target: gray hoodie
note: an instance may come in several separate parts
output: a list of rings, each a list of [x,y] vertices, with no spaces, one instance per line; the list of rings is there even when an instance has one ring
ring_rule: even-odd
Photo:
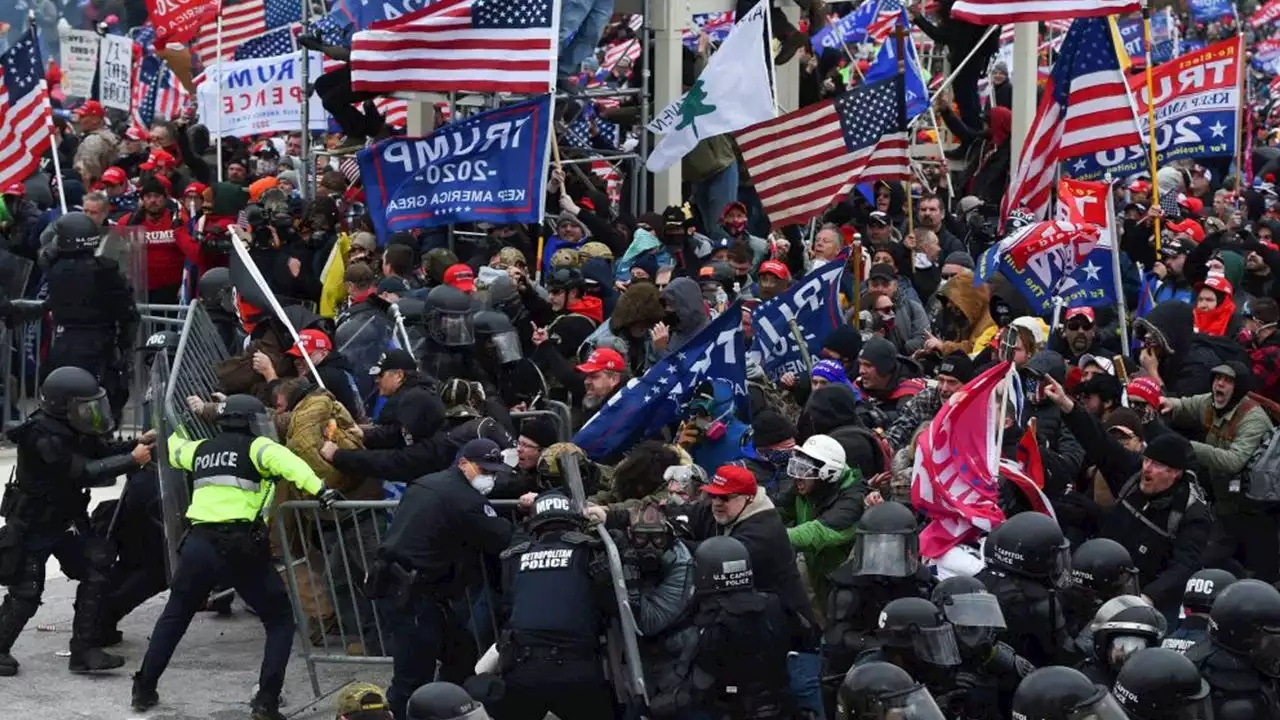
[[[667,347],[667,353],[675,352],[706,326],[710,321],[700,288],[694,280],[686,277],[681,277],[673,280],[661,293],[660,298],[670,305],[678,319],[678,327],[671,329],[670,337]]]

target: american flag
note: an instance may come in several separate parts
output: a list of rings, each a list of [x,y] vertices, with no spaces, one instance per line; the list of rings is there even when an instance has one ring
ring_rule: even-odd
[[[475,92],[545,93],[553,84],[559,42],[553,33],[553,0],[443,0],[390,22],[373,24],[370,30],[354,34],[351,59],[353,89],[358,92]]]
[[[374,99],[374,103],[378,110],[384,117],[387,124],[393,127],[403,128],[407,123],[407,108],[408,104],[405,100],[389,96],[380,96]],[[328,72],[345,67],[346,63],[326,58],[323,65],[323,71]],[[362,109],[362,103],[355,103],[356,107]]]
[[[867,29],[868,41],[877,44],[883,43],[889,36],[898,21],[903,9],[899,0],[880,0],[875,18],[871,20]]]
[[[1051,40],[1040,43],[1041,51],[1050,43],[1055,51],[1060,47],[1063,35],[1069,30],[1072,20],[1068,18],[1047,21],[1044,26],[1051,35],[1059,36]],[[1006,24],[1001,28],[1000,39],[1000,45],[1006,45],[1013,43],[1015,32],[1015,24]]]
[[[628,19],[628,26],[634,31],[638,32],[643,27],[644,19],[643,14],[633,14]]]
[[[591,169],[592,173],[605,181],[606,189],[606,194],[615,213],[618,211],[620,203],[620,192],[621,176],[617,168],[607,161],[598,160],[592,162]]]
[[[836,97],[737,132],[737,140],[763,206],[775,227],[805,222],[838,196],[848,193],[856,184],[910,177],[904,93],[900,75],[862,86]]]
[[[301,21],[301,3],[296,0],[248,0],[231,5],[225,0],[219,10],[219,14],[222,19],[222,60],[233,59],[237,50],[242,44],[259,38],[272,30],[286,27]],[[213,65],[217,58],[217,17],[203,24],[193,48],[205,68]]]
[[[52,118],[44,75],[44,68],[35,32],[33,27],[22,35],[20,40],[0,57],[0,159],[0,188],[24,180],[38,168],[42,155],[50,148]]]
[[[596,74],[597,78],[605,76],[612,72],[617,63],[624,57],[628,59],[632,65],[638,60],[641,54],[642,48],[638,39],[634,38],[626,41],[617,42],[605,49],[604,58]],[[630,71],[626,74],[630,76]]]
[[[951,16],[960,20],[981,25],[994,25],[1024,22],[1061,21],[1066,19],[1100,17],[1137,11],[1140,7],[1138,0],[1042,0],[1035,2],[1024,0],[957,0],[951,10]]]
[[[599,119],[593,106],[588,104],[573,122],[566,128],[564,140],[568,146],[586,150],[594,149],[591,139],[590,130],[590,121],[594,117],[599,131],[612,148],[616,148],[620,145],[621,133],[618,125]]]
[[[1075,21],[1069,30],[1015,167],[1001,209],[1001,218],[1025,205],[1032,214],[1041,219],[1046,217],[1056,164],[1062,159],[1142,144],[1126,81],[1120,66],[1109,25],[1105,18],[1089,18]]]
[[[289,54],[296,50],[295,37],[295,30],[301,27],[293,24],[270,31],[263,35],[246,41],[236,48],[233,56],[235,60],[257,59],[274,57]]]
[[[133,126],[145,132],[152,126],[157,118],[167,120],[179,115],[184,111],[192,98],[160,57],[144,50],[144,55],[137,67],[131,99],[131,121]]]

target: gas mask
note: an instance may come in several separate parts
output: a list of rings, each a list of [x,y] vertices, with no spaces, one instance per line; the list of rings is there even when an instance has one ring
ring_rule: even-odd
[[[660,522],[652,524],[631,524],[629,531],[630,541],[636,557],[642,577],[652,579],[660,578],[664,567],[664,555],[672,547],[674,539],[670,529],[664,524]]]
[[[713,442],[722,439],[727,432],[727,424],[723,421],[733,412],[731,408],[715,418],[705,414],[700,414],[695,416],[692,421],[702,437]]]

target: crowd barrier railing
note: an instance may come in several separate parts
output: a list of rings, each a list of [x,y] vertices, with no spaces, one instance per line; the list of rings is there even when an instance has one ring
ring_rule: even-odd
[[[284,499],[273,509],[273,546],[290,595],[304,661],[315,697],[323,695],[317,670],[320,665],[391,665],[391,632],[381,602],[371,602],[363,593],[364,578],[393,519],[399,501],[344,501],[335,504],[332,511],[322,511],[317,501]],[[456,620],[465,630],[478,660],[499,637],[496,607],[501,592],[496,557],[477,557],[474,582],[468,584],[456,612]],[[615,691],[622,702],[644,701],[644,684],[634,623],[630,622],[630,612],[616,614],[628,621],[615,620],[607,638],[606,659]],[[607,553],[617,602],[626,605],[627,597],[620,555],[609,534],[601,528],[597,529]],[[515,519],[519,500],[490,500],[491,504],[501,513]],[[445,633],[444,650],[462,651]]]

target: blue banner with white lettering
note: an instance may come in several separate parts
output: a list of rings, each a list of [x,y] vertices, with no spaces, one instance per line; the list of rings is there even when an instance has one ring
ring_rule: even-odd
[[[1065,307],[1109,305],[1115,303],[1115,284],[1110,248],[1069,223],[1041,222],[1029,226],[992,246],[979,258],[976,282],[985,282],[997,273],[1004,275],[1023,295],[1032,311],[1045,318],[1052,314],[1052,298],[1059,295],[1065,302]]]
[[[908,36],[905,40],[906,52],[908,60],[905,65],[905,79],[904,83],[908,120],[911,120],[927,111],[929,104],[929,94],[920,72],[920,68],[913,40]],[[865,83],[869,84],[898,74],[897,41],[891,36],[883,42],[873,62],[864,75]],[[905,29],[910,28],[910,21],[905,10],[902,10],[899,26]]]
[[[846,324],[840,305],[840,285],[845,272],[844,255],[812,271],[793,284],[788,291],[757,307],[752,316],[753,342],[750,353],[759,358],[767,376],[776,382],[784,373],[791,372],[806,376],[809,370],[788,321],[794,319],[802,334],[810,355],[818,355],[827,336],[835,329]]]
[[[655,364],[641,378],[635,378],[612,396],[573,438],[573,443],[582,448],[592,460],[599,460],[628,449],[637,442],[658,435],[664,427],[685,419],[685,407],[699,384],[705,381],[732,385],[738,417],[746,421],[751,416],[745,374],[745,347],[741,328],[742,312],[737,304],[719,316],[678,350]]]
[[[867,29],[878,13],[879,0],[865,0],[857,9],[823,28],[811,36],[811,44],[816,54],[820,55],[827,48],[841,49],[841,38],[846,45],[853,45],[867,41]]]
[[[1177,47],[1171,22],[1168,16],[1162,13],[1153,16],[1152,21],[1153,44],[1152,49],[1152,62],[1157,64],[1169,61],[1177,54]],[[1116,21],[1125,50],[1131,58],[1145,58],[1145,42],[1143,24],[1139,17]]]
[[[1235,9],[1232,0],[1189,0],[1189,10],[1192,21],[1198,24],[1206,24],[1227,17],[1235,17]]]
[[[393,20],[429,5],[432,0],[336,0],[328,14],[314,23],[315,28],[327,44],[350,46],[350,35],[357,31],[367,29],[372,23],[387,20]]]
[[[443,226],[463,222],[490,222],[500,224],[537,222],[541,220],[550,122],[551,99],[548,94],[522,103],[491,110],[443,126],[425,138],[391,138],[359,152],[357,158],[366,189],[367,205],[380,240],[397,231]]]

